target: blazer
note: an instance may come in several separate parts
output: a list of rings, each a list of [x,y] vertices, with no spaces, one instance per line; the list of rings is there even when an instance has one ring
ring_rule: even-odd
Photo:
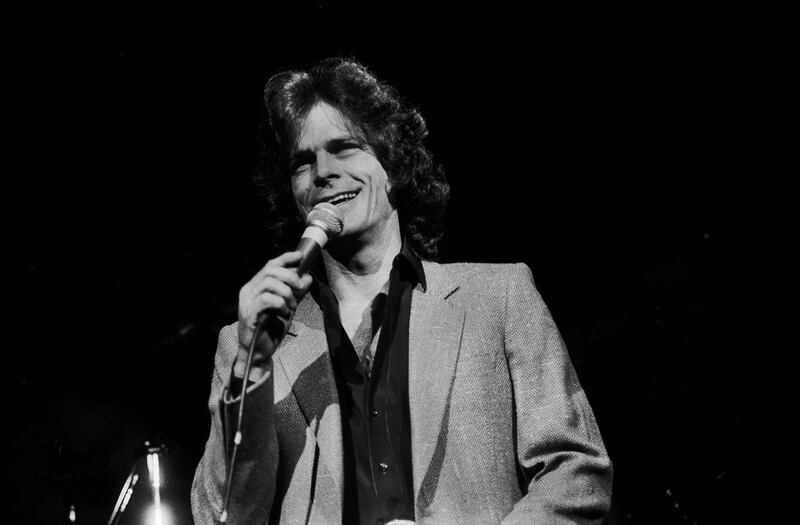
[[[610,507],[612,467],[590,407],[552,317],[536,289],[527,265],[453,264],[443,265],[424,261],[427,289],[418,286],[413,290],[409,334],[409,393],[414,501],[417,523],[589,523],[602,520]],[[343,479],[341,418],[321,309],[308,294],[299,304],[286,335],[273,356],[271,371],[248,389],[243,416],[243,441],[237,452],[228,523],[340,523],[342,518]],[[192,486],[192,505],[196,523],[210,525],[218,519],[224,495],[227,458],[235,428],[238,399],[221,398],[238,350],[236,324],[224,328],[220,333],[209,403],[212,428]]]

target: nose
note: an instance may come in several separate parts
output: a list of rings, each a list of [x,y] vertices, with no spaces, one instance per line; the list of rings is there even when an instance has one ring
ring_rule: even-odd
[[[335,160],[328,152],[322,152],[317,155],[314,182],[315,185],[321,186],[329,183],[331,179],[337,178],[339,175]]]

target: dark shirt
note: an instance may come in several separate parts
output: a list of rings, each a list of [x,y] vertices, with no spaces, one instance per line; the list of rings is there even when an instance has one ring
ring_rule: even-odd
[[[371,327],[365,338],[360,327],[352,342],[342,326],[337,300],[325,279],[323,270],[315,272],[315,285],[311,292],[323,311],[326,334],[338,390],[342,421],[344,481],[343,523],[385,523],[394,519],[414,520],[410,424],[408,396],[408,342],[412,291],[419,284],[425,287],[424,271],[420,259],[404,244],[400,254],[394,259],[388,285],[388,294],[382,292],[376,298],[362,327]],[[371,339],[377,334],[377,347]],[[369,355],[371,347],[375,349],[374,356]]]

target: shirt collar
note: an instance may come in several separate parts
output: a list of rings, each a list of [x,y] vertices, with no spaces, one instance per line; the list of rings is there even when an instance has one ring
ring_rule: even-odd
[[[401,250],[393,261],[393,268],[397,268],[401,272],[400,276],[413,284],[419,283],[422,287],[423,291],[427,291],[427,284],[423,265],[420,259],[413,250],[407,239],[403,238]],[[315,281],[328,285],[327,277],[321,256],[313,265],[310,271]]]
[[[393,262],[393,267],[399,268],[401,272],[401,276],[413,283],[419,283],[422,287],[423,291],[427,291],[427,286],[424,269],[421,260],[414,252],[406,238],[403,238],[403,244],[400,252],[395,258]]]

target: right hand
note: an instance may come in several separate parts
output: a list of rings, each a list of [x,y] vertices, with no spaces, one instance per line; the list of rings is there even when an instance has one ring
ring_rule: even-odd
[[[313,280],[308,273],[300,277],[294,268],[300,263],[302,256],[299,250],[285,253],[271,260],[247,283],[242,287],[239,294],[238,327],[239,350],[233,373],[239,377],[243,376],[250,344],[254,335],[258,316],[263,312],[269,317],[279,319],[287,326],[299,302],[308,290]],[[257,369],[266,367],[283,334],[270,334],[264,329],[254,349],[253,364],[255,375],[260,376]],[[250,379],[258,379],[251,374]]]

